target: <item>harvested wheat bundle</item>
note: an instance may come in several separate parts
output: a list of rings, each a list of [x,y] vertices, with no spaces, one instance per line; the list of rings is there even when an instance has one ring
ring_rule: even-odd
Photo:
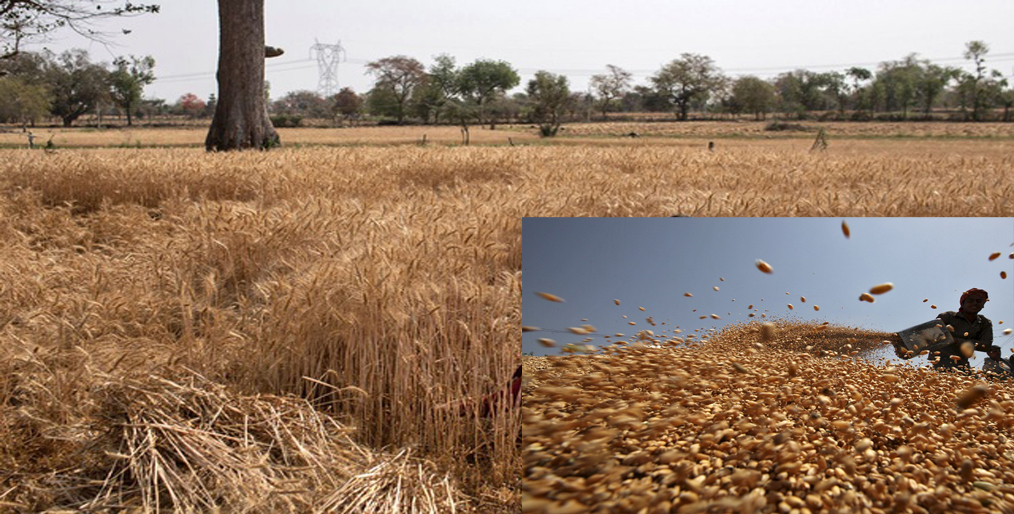
[[[115,462],[99,494],[82,508],[103,508],[122,503],[124,494],[138,498],[144,510],[172,508],[184,511],[207,511],[223,505],[249,510],[307,510],[321,493],[338,487],[358,467],[363,453],[347,435],[352,431],[321,415],[301,400],[269,396],[242,396],[231,394],[222,386],[195,375],[179,379],[152,377],[146,380],[110,380],[97,390],[98,408],[95,417],[99,424],[109,427],[102,442]]]
[[[143,511],[207,512],[222,509],[249,512],[366,512],[359,507],[368,504],[370,513],[399,511],[442,512],[464,507],[466,499],[445,476],[434,473],[431,466],[401,454],[391,457],[356,444],[349,435],[354,431],[319,412],[303,399],[268,395],[242,396],[194,373],[170,377],[116,378],[95,373],[90,393],[82,402],[89,406],[78,424],[76,448],[86,465],[23,479],[15,496],[20,502],[9,505],[25,509],[69,508],[85,510],[132,509]],[[393,495],[387,490],[389,481],[411,483]],[[355,503],[346,503],[341,493],[356,487]]]
[[[422,464],[410,461],[408,451],[404,450],[393,457],[378,462],[368,470],[354,476],[323,500],[316,512],[365,513],[387,513],[414,512],[433,514],[454,512],[456,508],[455,490],[446,477],[441,479],[432,473]]]

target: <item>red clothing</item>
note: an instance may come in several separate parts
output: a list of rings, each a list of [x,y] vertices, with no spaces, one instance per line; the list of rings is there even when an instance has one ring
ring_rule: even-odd
[[[969,296],[975,295],[982,298],[986,301],[988,301],[988,294],[985,290],[973,288],[966,291],[960,296],[959,303],[963,304],[965,300]]]
[[[507,410],[520,406],[521,400],[520,393],[522,382],[522,367],[519,365],[514,374],[510,383],[505,389],[483,396],[480,401],[479,416],[486,417],[492,415],[501,405],[503,410]],[[461,415],[465,415],[472,410],[471,402],[466,401],[461,403],[460,410]]]

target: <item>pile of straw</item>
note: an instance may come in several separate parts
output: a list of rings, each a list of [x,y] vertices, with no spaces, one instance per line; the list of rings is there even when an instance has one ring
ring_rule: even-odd
[[[435,473],[431,464],[414,458],[406,449],[391,457],[358,445],[349,436],[354,431],[315,409],[302,399],[269,395],[247,396],[237,394],[195,373],[132,378],[90,374],[91,387],[63,409],[40,410],[41,398],[56,385],[41,373],[20,374],[19,379],[8,383],[8,400],[3,407],[5,432],[21,439],[4,445],[5,460],[15,468],[0,473],[0,508],[26,512],[53,509],[207,512],[223,509],[246,512],[449,512],[468,509],[467,500],[448,477]],[[40,455],[47,455],[44,463],[27,464]]]

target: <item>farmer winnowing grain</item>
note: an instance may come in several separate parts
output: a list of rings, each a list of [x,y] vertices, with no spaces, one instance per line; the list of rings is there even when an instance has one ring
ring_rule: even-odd
[[[973,288],[964,292],[960,298],[961,307],[958,312],[950,311],[941,313],[936,317],[944,323],[953,328],[954,343],[940,350],[939,361],[934,363],[934,369],[943,370],[959,369],[970,370],[969,357],[961,352],[961,345],[966,342],[972,343],[974,350],[986,352],[992,345],[993,339],[992,322],[987,318],[978,314],[988,300],[988,293],[982,289]],[[929,359],[934,360],[937,356],[931,354]]]

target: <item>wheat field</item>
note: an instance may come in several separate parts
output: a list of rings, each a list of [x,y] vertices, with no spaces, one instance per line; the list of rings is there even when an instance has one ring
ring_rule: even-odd
[[[1004,141],[833,140],[827,152],[809,152],[809,140],[721,140],[715,152],[705,150],[705,140],[657,141],[616,140],[611,144],[582,144],[579,138],[554,144],[509,146],[397,145],[384,145],[287,147],[267,152],[208,154],[197,148],[0,149],[0,411],[0,509],[23,510],[105,508],[206,510],[225,503],[253,511],[419,512],[516,512],[521,501],[520,412],[510,411],[482,420],[437,408],[463,398],[474,398],[501,389],[520,360],[523,216],[1008,216],[1012,210],[1014,154]]]
[[[456,126],[357,126],[335,128],[315,127],[283,128],[277,129],[283,144],[293,146],[314,146],[318,145],[349,146],[420,144],[457,145],[462,143],[461,129]],[[121,127],[99,130],[92,128],[49,128],[31,129],[36,138],[35,143],[42,147],[50,140],[58,148],[116,147],[131,148],[156,147],[190,147],[203,148],[207,131],[206,127],[190,126],[168,127]],[[502,145],[532,143],[539,140],[535,130],[525,126],[500,126],[491,131],[488,127],[472,126],[468,132],[471,144]],[[0,130],[0,148],[28,147],[28,135],[19,129]]]
[[[116,504],[205,508],[218,497],[246,499],[233,505],[264,512],[322,507],[348,477],[362,476],[384,459],[373,451],[412,457],[391,460],[393,483],[368,482],[335,498],[398,497],[335,511],[459,511],[514,511],[518,502],[517,412],[476,420],[435,406],[501,389],[521,361],[515,335],[521,309],[521,213],[507,212],[481,184],[499,180],[506,169],[474,166],[449,153],[440,170],[417,168],[418,150],[392,162],[390,152],[377,149],[364,152],[280,152],[207,155],[197,150],[7,152],[0,174],[5,193],[0,205],[3,365],[0,464],[6,504],[31,511],[53,508],[106,508]],[[144,461],[143,443],[165,433],[173,420],[187,430],[201,429],[199,441],[183,440]],[[275,488],[304,492],[280,498],[275,493],[239,494],[233,487],[272,480]],[[236,460],[234,474],[220,477],[215,457]],[[251,478],[257,458],[283,469]],[[235,455],[230,440],[253,441],[249,454]],[[305,397],[307,405],[264,399],[264,395]],[[139,475],[149,460],[173,471]],[[129,476],[110,454],[131,463]],[[210,418],[228,424],[194,427]],[[326,447],[349,441],[340,454]]]
[[[638,121],[599,123],[574,123],[565,125],[559,137],[549,140],[539,139],[536,126],[523,124],[501,124],[492,130],[487,126],[472,125],[469,131],[470,144],[491,146],[532,145],[631,146],[657,145],[700,148],[717,139],[720,147],[777,148],[780,140],[796,140],[783,146],[806,150],[819,130],[824,129],[836,149],[846,148],[856,141],[870,141],[877,143],[864,148],[886,148],[892,151],[909,143],[937,143],[944,142],[949,152],[962,154],[964,145],[978,142],[1009,149],[1014,140],[1014,123],[883,122],[869,123],[788,121],[786,130],[766,130],[773,121],[742,121],[699,121],[684,123]],[[461,128],[456,126],[358,126],[336,127],[314,126],[277,129],[283,144],[290,146],[323,146],[428,145],[457,146],[462,144]],[[43,146],[50,140],[58,148],[118,147],[122,148],[175,147],[203,148],[207,131],[203,126],[149,127],[140,125],[135,127],[119,126],[101,130],[93,128],[31,128],[37,145]],[[18,128],[0,129],[0,148],[23,148],[28,146],[27,133]]]
[[[704,121],[689,123],[646,122],[580,123],[567,126],[567,137],[590,136],[623,136],[634,132],[640,137],[692,138],[716,137],[757,138],[812,138],[822,128],[830,137],[867,139],[880,138],[907,139],[983,139],[1009,142],[1014,136],[1014,123],[957,123],[917,121],[864,123],[823,121],[791,121],[770,119],[766,121],[749,121],[743,120],[732,122]],[[791,130],[768,130],[769,125],[783,123],[789,126]]]

